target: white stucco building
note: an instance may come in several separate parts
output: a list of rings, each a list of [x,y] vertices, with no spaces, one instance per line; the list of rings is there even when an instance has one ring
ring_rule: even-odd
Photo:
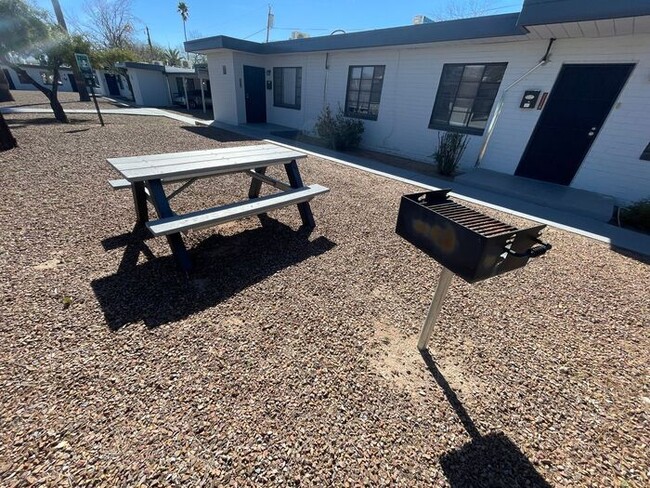
[[[602,0],[525,0],[522,11],[517,13],[262,44],[221,36],[187,41],[186,51],[207,54],[215,120],[231,124],[267,122],[311,132],[323,106],[341,107],[348,116],[365,119],[363,147],[429,162],[440,130],[468,133],[470,141],[461,164],[468,168],[479,167],[611,195],[623,202],[650,197],[650,100],[650,2],[643,0],[616,2]]]

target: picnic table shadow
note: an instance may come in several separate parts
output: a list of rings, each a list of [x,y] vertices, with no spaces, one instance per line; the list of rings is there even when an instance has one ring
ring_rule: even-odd
[[[179,270],[172,256],[155,257],[147,245],[148,233],[143,227],[137,227],[131,232],[106,239],[102,243],[107,250],[124,247],[123,259],[116,273],[92,281],[91,285],[110,328],[115,331],[129,324],[142,321],[150,328],[180,320],[194,313],[211,307],[283,269],[324,253],[336,245],[323,235],[309,241],[310,230],[302,227],[297,231],[271,218],[259,216],[263,226],[228,236],[214,234],[189,250],[193,263],[193,272],[188,276]],[[138,264],[140,253],[146,257],[145,262]]]
[[[451,487],[456,488],[484,487],[489,488],[514,488],[518,487],[535,488],[551,488],[550,484],[539,474],[531,462],[511,440],[503,432],[493,432],[482,436],[464,406],[435,363],[428,350],[423,350],[421,354],[427,367],[444,394],[472,441],[444,454],[438,460]]]
[[[257,141],[259,139],[212,126],[182,126],[182,129],[195,134],[220,142],[234,142]]]

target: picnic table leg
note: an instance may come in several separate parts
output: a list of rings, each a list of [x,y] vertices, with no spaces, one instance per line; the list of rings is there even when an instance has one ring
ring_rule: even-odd
[[[145,191],[145,187],[144,182],[133,182],[131,185],[134,201],[136,216],[136,225],[142,225],[148,221],[147,197]]]
[[[304,186],[298,168],[296,161],[292,160],[291,162],[284,165],[290,184],[292,188],[300,188]],[[310,206],[308,202],[298,203],[297,206],[304,225],[309,228],[315,227],[315,223]]]
[[[146,183],[148,189],[157,213],[160,218],[172,217],[176,214],[171,210],[167,196],[165,195],[161,180],[157,179],[148,181]],[[172,252],[183,271],[188,272],[191,270],[191,261],[183,241],[180,233],[174,233],[166,236]]]
[[[259,197],[260,189],[261,191],[262,181],[254,178],[252,178],[248,196],[251,199]],[[263,175],[266,173],[267,167],[262,167],[258,168],[255,168],[255,172]]]

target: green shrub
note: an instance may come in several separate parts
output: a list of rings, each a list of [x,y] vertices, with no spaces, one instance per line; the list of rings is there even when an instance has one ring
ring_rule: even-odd
[[[634,203],[620,210],[620,222],[625,226],[641,230],[650,234],[650,198],[648,198]]]
[[[468,144],[468,139],[467,135],[454,132],[438,132],[438,146],[436,151],[433,155],[437,165],[438,172],[443,175],[448,176],[454,175],[458,167],[461,158]]]
[[[342,109],[339,107],[336,117],[333,115],[329,105],[326,105],[318,117],[315,127],[317,134],[326,141],[330,147],[336,150],[344,150],[357,148],[360,144],[362,135],[364,131],[364,126],[362,120],[346,118]]]

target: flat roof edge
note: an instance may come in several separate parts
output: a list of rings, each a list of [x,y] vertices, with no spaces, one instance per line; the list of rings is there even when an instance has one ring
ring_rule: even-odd
[[[650,3],[646,0],[565,0],[561,2],[553,2],[552,8],[548,5],[550,0],[525,0],[517,23],[519,27],[570,22],[589,21],[642,16],[650,15]]]
[[[527,33],[526,29],[517,25],[519,13],[513,13],[489,16],[396,27],[351,33],[291,40],[277,41],[263,44],[224,36],[217,36],[189,41],[184,44],[187,52],[201,52],[218,49],[225,49],[260,54],[274,54],[353,49],[371,48],[444,42],[496,38],[523,35]]]

